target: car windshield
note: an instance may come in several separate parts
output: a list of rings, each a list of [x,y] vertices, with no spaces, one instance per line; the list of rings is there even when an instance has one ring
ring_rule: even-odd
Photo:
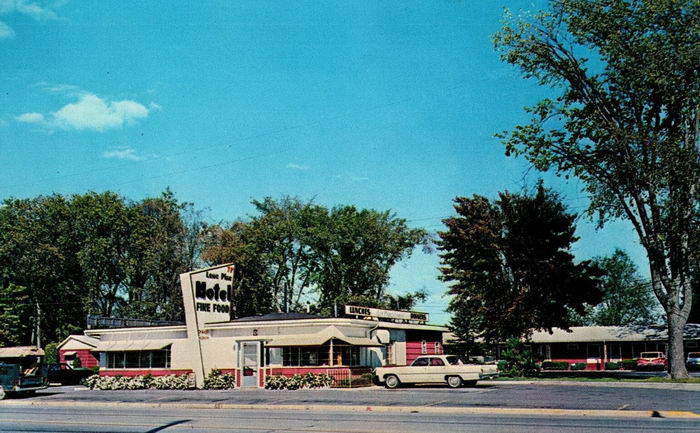
[[[448,363],[451,365],[461,365],[462,363],[458,356],[447,356],[446,358]]]
[[[688,354],[688,358],[700,358],[700,352],[692,352]]]
[[[644,352],[642,353],[641,354],[641,358],[658,358],[662,357],[660,353],[658,352]]]

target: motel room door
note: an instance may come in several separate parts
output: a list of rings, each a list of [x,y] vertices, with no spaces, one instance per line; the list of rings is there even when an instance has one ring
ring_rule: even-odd
[[[261,343],[257,341],[249,341],[239,343],[240,345],[241,362],[239,364],[241,367],[241,387],[259,387],[260,348]]]

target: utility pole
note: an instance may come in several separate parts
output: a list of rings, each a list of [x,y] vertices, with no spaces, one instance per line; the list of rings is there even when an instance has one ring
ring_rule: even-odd
[[[40,305],[37,300],[36,305],[36,332],[36,345],[39,349],[41,346],[41,333],[40,328],[41,310]]]

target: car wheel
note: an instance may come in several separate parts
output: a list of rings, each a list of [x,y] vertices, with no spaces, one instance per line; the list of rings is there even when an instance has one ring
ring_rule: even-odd
[[[388,375],[390,376],[385,377],[385,384],[386,388],[393,389],[399,387],[400,383],[400,382],[397,376],[393,375]]]
[[[452,388],[458,388],[462,386],[462,379],[458,376],[449,376],[447,379],[447,384]]]
[[[6,392],[2,386],[0,384],[0,400],[3,400],[6,396]]]

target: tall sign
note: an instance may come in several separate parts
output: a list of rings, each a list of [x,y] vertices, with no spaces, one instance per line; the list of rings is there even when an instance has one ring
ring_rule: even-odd
[[[185,312],[188,338],[192,351],[197,354],[197,360],[194,364],[194,370],[197,388],[203,386],[204,374],[204,369],[201,346],[201,340],[209,338],[208,331],[204,329],[204,325],[208,323],[230,321],[233,278],[235,267],[232,263],[180,274],[180,278]]]

